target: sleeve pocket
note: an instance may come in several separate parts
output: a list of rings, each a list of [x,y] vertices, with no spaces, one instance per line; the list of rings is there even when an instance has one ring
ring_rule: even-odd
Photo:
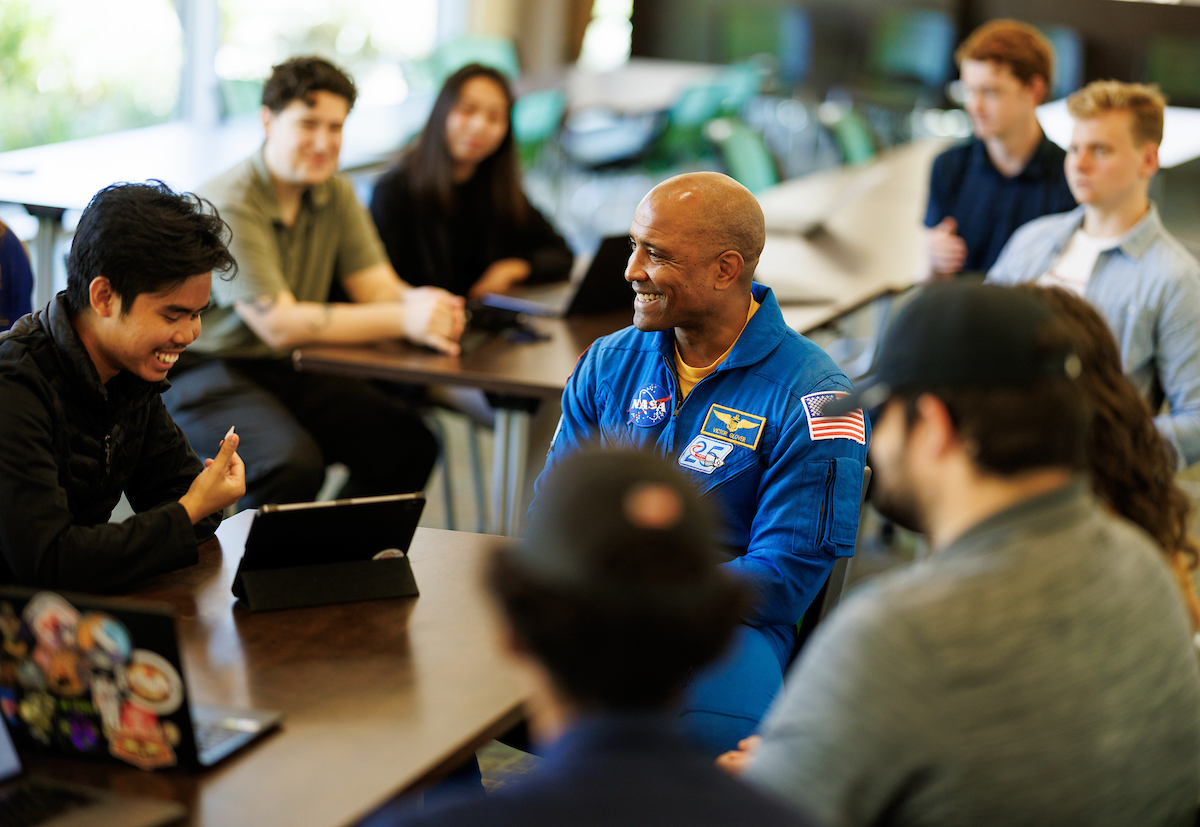
[[[803,534],[813,538],[810,547],[814,553],[835,556],[853,556],[856,539],[862,483],[862,465],[856,460],[845,456],[822,460],[811,460],[805,463],[803,472],[800,505],[808,525],[802,527]]]

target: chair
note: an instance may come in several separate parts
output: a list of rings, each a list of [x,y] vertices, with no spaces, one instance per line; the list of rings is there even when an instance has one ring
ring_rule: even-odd
[[[852,557],[839,557],[826,580],[797,625],[797,633],[790,661],[794,660],[817,626],[838,604],[849,578]],[[864,466],[860,505],[860,524],[862,509],[866,502],[872,471],[869,466]]]
[[[32,311],[31,303],[33,290],[33,276],[29,259],[21,242],[7,226],[0,222],[0,331],[9,329],[16,320]]]
[[[512,115],[514,140],[517,144],[522,162],[526,167],[533,166],[552,139],[556,137],[566,108],[566,97],[561,89],[550,89],[529,93],[518,98],[514,103]]]
[[[519,74],[519,65],[515,47],[510,39],[494,36],[464,35],[447,41],[438,46],[431,58],[434,80],[439,87],[444,80],[460,68],[472,63],[477,63],[497,69],[511,80],[515,80]]]
[[[779,178],[774,161],[761,135],[739,120],[724,118],[710,122],[704,132],[717,146],[729,175],[755,194],[778,183]]]

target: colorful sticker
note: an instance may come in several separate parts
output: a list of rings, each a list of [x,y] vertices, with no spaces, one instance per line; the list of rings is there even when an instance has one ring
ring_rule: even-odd
[[[50,592],[42,592],[32,596],[22,615],[28,624],[37,643],[51,649],[69,649],[74,647],[76,628],[80,616],[73,606],[60,596]]]
[[[116,683],[110,678],[106,676],[97,676],[92,683],[92,701],[99,714],[105,730],[115,730],[120,728],[120,696]]]
[[[82,713],[73,713],[67,717],[64,722],[65,734],[70,744],[80,752],[86,752],[94,748],[100,739],[100,731],[90,717]]]
[[[130,636],[124,625],[109,615],[98,612],[90,612],[82,616],[77,628],[78,647],[87,659],[97,670],[114,671],[117,665],[124,664],[129,660],[132,646]]]
[[[177,763],[174,751],[161,735],[151,736],[131,731],[120,730],[109,734],[109,752],[115,757],[144,770],[150,770],[173,766]]]
[[[810,439],[814,441],[845,438],[866,446],[866,429],[863,411],[859,409],[838,416],[823,415],[823,409],[832,401],[848,394],[834,390],[806,395],[801,400],[808,417]]]
[[[183,695],[182,679],[171,663],[157,653],[142,649],[134,649],[131,655],[130,662],[123,674],[123,681],[132,701],[160,715],[170,714],[180,707]]]
[[[651,383],[638,390],[630,402],[628,424],[632,424],[642,427],[651,427],[660,423],[666,419],[668,406],[671,401],[671,395],[661,386],[656,383]]]
[[[714,403],[708,411],[700,432],[753,450],[757,448],[765,428],[766,421],[765,417],[740,411]]]
[[[728,454],[732,451],[734,446],[730,443],[701,434],[696,436],[689,444],[679,458],[680,465],[691,470],[710,475],[718,468],[722,467]]]
[[[75,697],[83,694],[90,684],[90,669],[73,650],[51,649],[39,643],[32,656],[33,662],[39,666],[45,676],[47,690],[55,694],[66,697]]]

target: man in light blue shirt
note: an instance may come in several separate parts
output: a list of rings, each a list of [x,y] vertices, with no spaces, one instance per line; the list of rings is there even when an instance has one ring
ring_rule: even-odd
[[[990,282],[1011,284],[1034,281],[1071,290],[1089,300],[1105,317],[1119,345],[1125,373],[1155,410],[1166,400],[1170,411],[1155,418],[1159,430],[1173,447],[1179,468],[1200,461],[1200,304],[1200,263],[1165,229],[1148,194],[1150,182],[1157,170],[1165,100],[1154,87],[1100,80],[1071,95],[1067,105],[1076,122],[1065,165],[1068,184],[1080,206],[1071,212],[1047,216],[1024,225],[1010,239],[988,276]]]

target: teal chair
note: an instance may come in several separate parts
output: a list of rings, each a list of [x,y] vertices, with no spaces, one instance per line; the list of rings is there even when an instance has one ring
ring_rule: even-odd
[[[762,136],[743,122],[729,118],[714,120],[706,127],[705,133],[716,145],[729,175],[756,194],[778,183],[779,179],[774,160],[765,144]]]
[[[1144,82],[1157,84],[1173,105],[1200,106],[1200,38],[1186,35],[1159,35],[1147,40]]]
[[[551,141],[557,136],[566,107],[566,97],[564,91],[557,89],[549,89],[526,94],[517,99],[512,111],[513,133],[523,164],[528,167],[535,164]]]
[[[1038,28],[1051,44],[1054,54],[1054,75],[1048,95],[1046,100],[1056,100],[1064,97],[1082,87],[1084,72],[1084,57],[1082,40],[1077,30],[1064,26],[1039,26]]]
[[[757,55],[767,54],[774,58],[780,78],[790,84],[800,84],[807,80],[811,72],[813,51],[811,26],[808,11],[799,5],[771,6],[746,5],[726,8],[720,16],[720,59],[727,64],[744,61]]]
[[[869,125],[862,114],[852,109],[847,109],[835,120],[825,124],[831,133],[842,157],[843,163],[850,165],[856,165],[866,163],[874,159],[877,154],[875,140]]]
[[[438,46],[431,58],[431,65],[436,86],[440,86],[445,79],[462,67],[472,63],[477,63],[497,69],[511,80],[515,80],[519,74],[519,65],[515,48],[511,40],[496,36],[465,35],[447,41]]]

